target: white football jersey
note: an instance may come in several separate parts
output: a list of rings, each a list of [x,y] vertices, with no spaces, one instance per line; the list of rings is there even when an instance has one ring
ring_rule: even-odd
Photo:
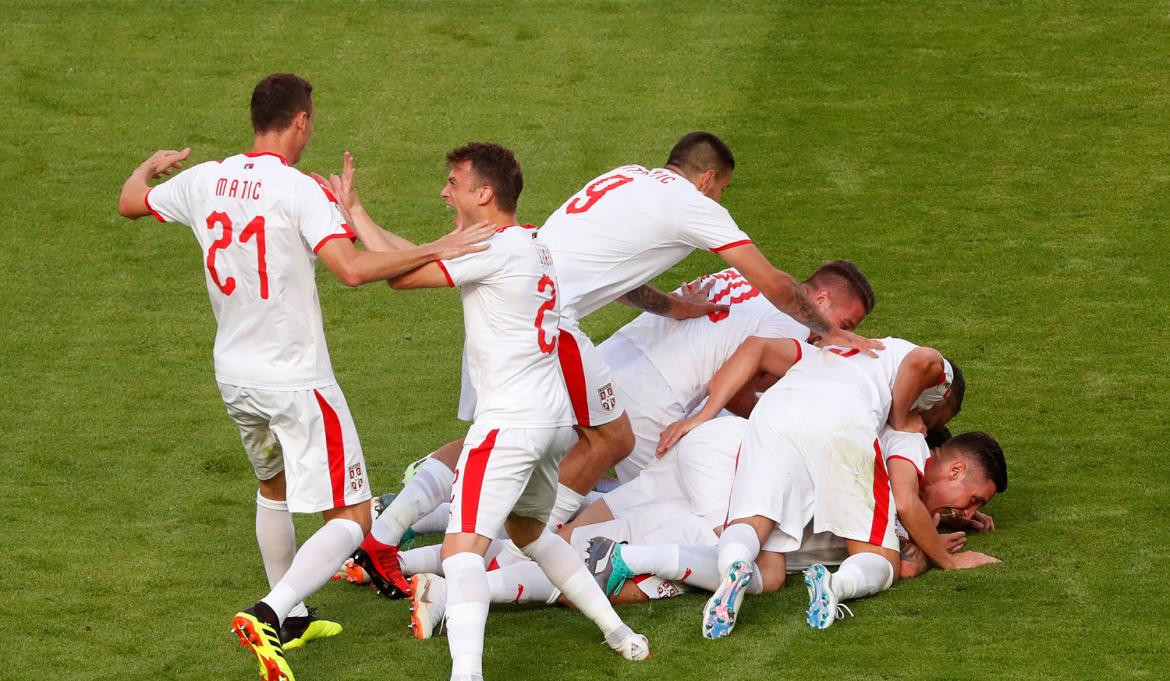
[[[878,358],[870,357],[856,349],[833,347],[819,349],[812,346],[802,346],[803,356],[772,389],[783,387],[784,391],[798,390],[818,395],[847,395],[863,404],[873,417],[875,431],[887,421],[891,404],[893,385],[902,362],[918,346],[903,339],[889,337],[881,339],[885,349],[877,351]],[[950,388],[949,379],[944,377],[938,384],[924,391],[924,395],[944,395]]]
[[[476,424],[513,428],[539,428],[573,425],[574,418],[558,360],[559,321],[557,280],[553,259],[531,225],[504,227],[488,240],[489,249],[437,263],[446,271],[449,284],[461,288],[465,327],[465,359],[468,376],[476,398],[474,418]]]
[[[880,450],[888,468],[889,461],[894,458],[903,459],[913,464],[917,470],[920,479],[924,474],[927,460],[932,456],[923,434],[895,430],[886,424],[881,430],[878,437]]]
[[[648,170],[640,165],[626,165],[595,178],[552,214],[541,229],[541,237],[552,252],[562,285],[561,314],[578,321],[609,302],[657,277],[699,247],[715,252],[751,242],[749,237],[740,230],[726,209],[697,190],[687,179],[667,169]]]
[[[614,333],[627,338],[636,345],[662,375],[680,404],[688,412],[706,395],[710,379],[748,337],[808,339],[810,330],[776,308],[733,267],[719,272],[702,276],[688,285],[695,286],[703,285],[712,280],[716,281],[707,295],[710,302],[730,305],[730,310],[685,320],[676,320],[648,313],[643,313]]]
[[[190,225],[202,249],[206,284],[218,327],[214,347],[216,381],[232,385],[275,390],[302,390],[336,383],[326,345],[315,279],[315,254],[330,238],[354,238],[337,205],[314,179],[289,166],[279,155],[247,153],[200,164],[153,188],[147,195],[147,206],[158,220]]]

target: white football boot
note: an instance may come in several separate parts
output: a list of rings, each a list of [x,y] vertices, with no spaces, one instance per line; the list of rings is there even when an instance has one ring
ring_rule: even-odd
[[[852,611],[846,606],[840,603],[832,588],[832,576],[826,567],[820,564],[814,564],[805,570],[803,578],[809,597],[809,603],[806,615],[806,620],[809,626],[815,629],[827,629],[838,619],[843,618],[847,612],[852,617]]]
[[[617,646],[610,646],[626,660],[635,661],[640,661],[645,660],[651,657],[651,653],[647,637],[641,634],[638,634],[631,631]]]
[[[709,639],[721,638],[730,634],[735,625],[735,621],[754,571],[752,563],[744,561],[735,561],[729,567],[719,586],[704,607],[702,626],[702,636]]]
[[[415,637],[421,640],[429,639],[437,633],[444,619],[447,597],[447,587],[445,578],[432,574],[413,575],[410,581],[412,590],[410,613],[410,628]]]

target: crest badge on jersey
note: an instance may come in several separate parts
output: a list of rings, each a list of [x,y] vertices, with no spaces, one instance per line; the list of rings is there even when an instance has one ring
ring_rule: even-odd
[[[616,398],[611,382],[597,389],[601,409],[607,412],[612,412],[616,406]]]

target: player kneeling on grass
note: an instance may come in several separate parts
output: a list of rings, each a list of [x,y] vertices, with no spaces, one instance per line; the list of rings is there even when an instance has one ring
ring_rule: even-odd
[[[430,263],[389,281],[394,288],[459,287],[464,311],[467,370],[479,400],[457,467],[448,527],[441,551],[442,567],[449,581],[447,622],[453,681],[482,680],[482,650],[489,598],[483,554],[503,527],[514,542],[582,612],[599,626],[609,646],[631,661],[649,657],[648,641],[624,624],[568,543],[545,529],[556,495],[558,463],[575,440],[572,411],[557,357],[558,332],[557,283],[552,259],[533,227],[516,224],[515,213],[522,186],[521,170],[512,152],[496,144],[474,142],[447,153],[449,172],[441,197],[454,209],[456,230],[487,222],[499,226],[484,252]],[[392,250],[400,246],[367,216],[353,187],[354,163],[347,153],[343,176],[330,179],[365,247],[375,250]],[[364,541],[356,562],[368,564],[383,557],[397,563],[397,557],[372,534]]]
[[[315,282],[315,260],[319,257],[336,277],[351,287],[401,274],[439,257],[455,257],[483,247],[474,245],[491,234],[484,230],[453,233],[433,243],[389,253],[358,252],[352,242],[353,235],[323,185],[293,168],[313,134],[312,85],[294,74],[280,73],[265,77],[252,92],[251,115],[255,135],[252,151],[196,166],[151,189],[149,181],[182,166],[190,151],[157,151],[126,180],[119,199],[119,213],[129,219],[152,215],[160,221],[190,225],[201,247],[208,292],[218,326],[214,350],[215,374],[227,411],[237,425],[259,483],[256,513],[256,534],[271,590],[262,600],[233,618],[232,629],[258,659],[262,679],[292,681],[283,648],[299,646],[309,639],[336,634],[342,627],[313,617],[301,602],[326,582],[370,529],[370,490],[362,451],[347,404],[331,369]],[[326,523],[298,549],[290,512],[322,514]]]
[[[921,348],[901,339],[887,338],[877,358],[841,348],[819,349],[790,340],[748,340],[711,380],[709,401],[697,415],[674,424],[663,435],[659,450],[664,451],[697,425],[713,418],[732,396],[761,371],[783,377],[763,395],[752,412],[735,475],[727,515],[732,521],[720,536],[718,565],[723,581],[703,610],[702,633],[706,638],[720,638],[731,632],[760,550],[781,554],[799,549],[806,526],[812,523],[814,532],[830,531],[845,540],[850,556],[841,567],[864,575],[858,586],[871,594],[889,587],[898,569],[898,543],[894,527],[895,508],[877,438],[884,424],[909,433],[942,426],[960,409],[962,397],[961,375],[933,348]],[[976,552],[947,553],[926,511],[905,516],[906,531],[940,568],[976,567],[996,560]],[[836,604],[814,578],[808,620],[815,626],[828,626],[836,615]],[[997,486],[987,476],[974,476],[972,495],[985,502]]]

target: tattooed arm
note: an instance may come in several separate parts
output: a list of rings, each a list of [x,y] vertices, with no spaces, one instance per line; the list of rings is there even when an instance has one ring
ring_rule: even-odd
[[[923,551],[915,544],[911,541],[903,541],[901,545],[901,554],[899,579],[904,580],[916,577],[926,572],[929,568],[929,561]]]
[[[706,295],[715,280],[711,279],[709,283],[699,286],[685,286],[685,293],[676,293],[666,294],[647,284],[641,286],[621,296],[618,301],[630,307],[656,315],[678,320],[688,319],[727,310],[729,306],[711,303]]]

